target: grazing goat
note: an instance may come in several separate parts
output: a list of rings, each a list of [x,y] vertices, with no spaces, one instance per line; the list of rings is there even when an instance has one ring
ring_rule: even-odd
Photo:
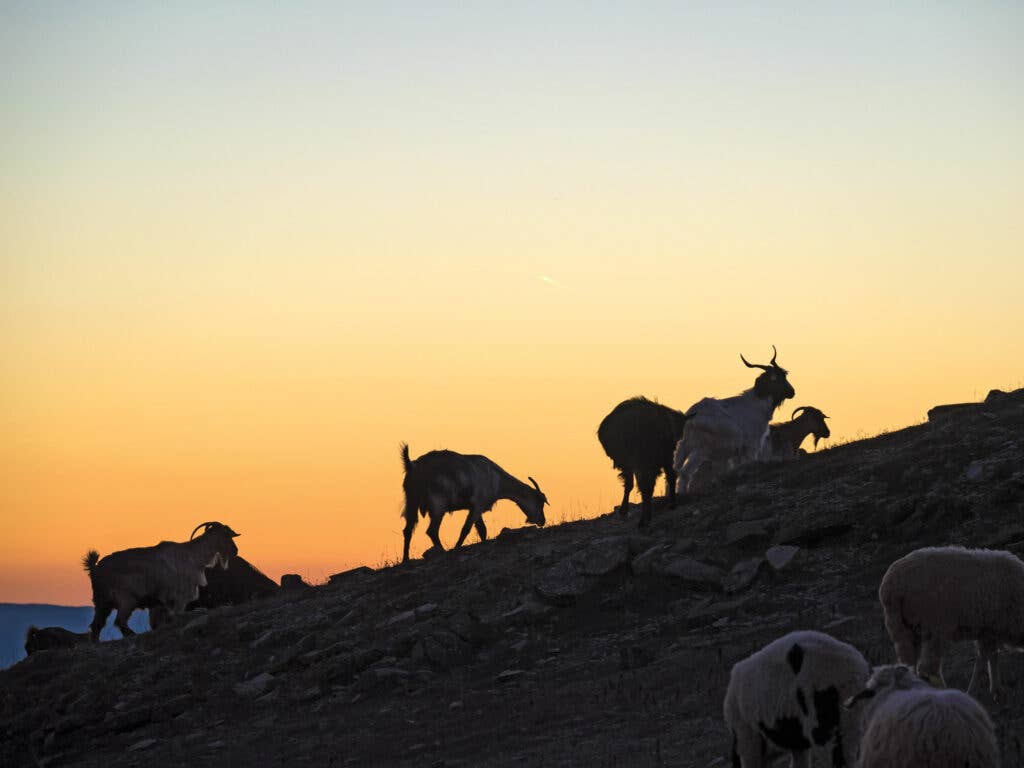
[[[446,450],[432,451],[410,461],[408,444],[402,443],[401,454],[405,473],[403,488],[405,497],[403,562],[408,561],[410,540],[420,515],[430,517],[427,533],[436,549],[443,549],[439,536],[440,523],[446,513],[461,510],[469,510],[455,547],[461,546],[471,527],[475,527],[482,541],[488,537],[482,517],[499,499],[508,499],[516,503],[525,514],[527,522],[540,526],[545,525],[544,506],[548,502],[536,481],[530,476],[532,487],[514,477],[488,458],[480,455],[465,455]]]
[[[226,605],[237,605],[251,600],[276,594],[281,587],[242,557],[236,555],[230,569],[209,568],[206,572],[207,584],[200,587],[198,598],[186,607],[186,612],[199,607],[208,609]],[[155,605],[149,608],[149,623],[152,630],[168,622],[167,610],[161,605]]]
[[[162,542],[154,546],[117,551],[101,559],[97,551],[90,550],[83,559],[83,565],[91,579],[95,612],[90,628],[92,640],[96,642],[111,610],[117,609],[115,623],[124,637],[135,634],[127,622],[135,608],[150,608],[160,604],[171,617],[180,612],[199,595],[199,588],[207,584],[205,569],[218,564],[226,570],[230,559],[239,552],[233,540],[238,534],[220,522],[205,522],[195,528],[187,543]],[[201,527],[204,532],[196,538],[195,534]]]
[[[666,481],[666,494],[670,508],[675,506],[675,488],[676,474],[673,468],[673,451],[677,442],[681,438],[686,418],[683,413],[643,397],[635,397],[619,403],[602,421],[597,432],[600,443],[620,474],[624,490],[619,512],[623,517],[627,515],[629,498],[635,479],[641,495],[641,515],[639,526],[644,527],[650,523],[653,492],[658,475],[664,470]]]
[[[776,409],[784,400],[794,397],[795,392],[787,378],[787,371],[776,364],[777,353],[773,345],[773,356],[769,365],[751,364],[740,354],[741,359],[748,368],[759,368],[764,370],[756,379],[753,387],[739,395],[723,399],[703,398],[686,412],[687,419],[683,434],[676,447],[673,465],[678,474],[677,492],[691,494],[696,491],[698,474],[709,475],[721,463],[727,470],[747,461],[758,460],[763,457],[767,445],[769,420]]]
[[[829,417],[817,408],[802,405],[794,410],[790,421],[769,425],[769,444],[765,459],[776,461],[794,460],[800,453],[800,445],[808,435],[813,435],[815,447],[820,439],[830,437],[830,431],[824,420]]]
[[[63,648],[69,648],[90,640],[89,632],[81,633],[75,633],[61,627],[52,627],[38,628],[34,626],[30,626],[27,631],[24,646],[27,656],[39,651]]]

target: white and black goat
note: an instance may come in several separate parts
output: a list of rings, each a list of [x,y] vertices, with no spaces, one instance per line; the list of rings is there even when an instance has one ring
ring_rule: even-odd
[[[677,441],[681,438],[686,419],[683,413],[643,397],[634,397],[619,404],[603,419],[598,429],[598,439],[622,479],[624,491],[619,511],[623,517],[627,514],[629,497],[634,485],[634,477],[641,495],[641,514],[639,526],[644,527],[650,523],[652,499],[657,478],[664,470],[666,481],[666,495],[670,507],[675,507],[675,491],[676,473],[673,467],[673,452]]]
[[[97,551],[90,550],[83,559],[83,565],[91,579],[95,611],[90,630],[93,641],[98,641],[100,632],[112,610],[117,609],[115,623],[124,637],[134,634],[127,621],[134,609],[161,606],[170,617],[183,611],[187,605],[198,597],[200,587],[207,584],[205,569],[219,564],[224,570],[238,551],[233,539],[238,535],[228,526],[218,522],[205,522],[194,528],[189,541],[183,543],[164,541],[154,546],[128,549],[112,553],[101,559]],[[194,536],[202,528],[202,535]]]
[[[795,392],[787,378],[787,371],[776,364],[777,351],[773,345],[773,357],[768,365],[751,364],[740,354],[741,359],[748,368],[762,369],[752,388],[738,395],[724,399],[703,398],[686,412],[687,419],[683,434],[676,447],[673,465],[678,474],[677,489],[680,493],[693,494],[698,488],[698,476],[707,477],[749,461],[762,459],[766,452],[769,422],[777,407],[785,400],[793,397]]]
[[[427,533],[436,549],[443,549],[439,536],[440,525],[445,513],[466,509],[468,513],[455,547],[461,547],[471,527],[475,527],[481,539],[486,539],[487,533],[482,517],[499,499],[508,499],[516,503],[525,514],[527,522],[540,526],[545,525],[544,506],[548,502],[536,481],[530,476],[532,487],[511,475],[494,462],[482,455],[465,455],[447,450],[430,451],[411,461],[407,444],[402,444],[401,453],[405,473],[403,488],[405,497],[403,562],[408,561],[410,540],[420,516],[430,516]]]
[[[769,445],[764,459],[775,461],[783,461],[795,459],[800,454],[800,445],[808,435],[813,435],[815,447],[821,439],[830,437],[830,431],[825,421],[829,417],[818,409],[810,406],[802,406],[794,409],[790,422],[774,423],[769,425]]]

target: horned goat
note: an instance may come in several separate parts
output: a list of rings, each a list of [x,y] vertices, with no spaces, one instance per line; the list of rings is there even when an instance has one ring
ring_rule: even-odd
[[[1000,550],[968,549],[958,546],[920,548],[893,562],[883,576],[879,590],[886,628],[893,643],[899,662],[916,669],[918,674],[932,682],[942,682],[942,657],[949,643],[974,639],[978,652],[968,690],[973,693],[980,682],[983,667],[987,667],[990,691],[994,697],[1000,688],[996,656],[1001,645],[1024,647],[1024,563],[1011,552]]]
[[[403,488],[405,497],[403,562],[408,561],[410,540],[420,516],[430,516],[427,533],[436,549],[443,549],[439,536],[440,526],[445,513],[467,509],[467,516],[455,546],[461,547],[471,527],[475,527],[482,541],[488,537],[482,517],[499,499],[508,499],[516,503],[525,514],[527,522],[540,526],[545,525],[544,507],[549,501],[531,476],[532,487],[511,475],[494,462],[482,455],[465,455],[447,450],[430,451],[411,461],[408,445],[402,443],[401,454],[405,473]]]
[[[704,398],[690,408],[686,413],[687,418],[682,437],[677,443],[673,465],[678,474],[677,492],[690,494],[695,493],[699,487],[698,479],[702,476],[709,478],[723,469],[729,469],[748,461],[759,460],[765,455],[768,439],[768,424],[776,408],[785,400],[793,397],[795,392],[787,378],[787,371],[776,364],[777,351],[773,345],[773,357],[768,365],[751,364],[740,354],[741,359],[748,368],[759,368],[763,371],[756,379],[753,387],[736,396],[722,399]]]
[[[830,437],[830,431],[825,421],[829,417],[818,409],[810,406],[802,406],[794,409],[790,421],[769,424],[768,448],[764,458],[768,460],[781,461],[796,459],[800,452],[800,445],[809,434],[814,436],[815,447],[821,439]]]
[[[89,632],[75,633],[61,627],[49,627],[39,628],[31,626],[27,629],[24,647],[27,655],[40,651],[64,648],[69,648],[90,640]]]
[[[205,569],[219,564],[224,570],[238,551],[233,539],[239,535],[228,526],[218,522],[206,522],[196,526],[187,542],[162,542],[154,546],[117,551],[101,558],[96,550],[89,551],[83,559],[83,565],[91,579],[95,612],[90,628],[92,640],[97,641],[111,611],[117,609],[115,624],[124,636],[134,635],[127,620],[135,609],[162,606],[168,616],[174,616],[198,597],[200,587],[207,584]],[[202,528],[202,535],[194,536]]]
[[[675,506],[675,488],[676,474],[672,463],[675,444],[681,438],[686,418],[683,413],[643,397],[634,397],[619,404],[603,419],[598,429],[598,439],[622,479],[624,491],[619,511],[623,518],[627,514],[629,498],[635,479],[641,495],[641,514],[639,526],[644,527],[650,522],[653,492],[658,475],[664,470],[666,482],[666,495],[670,508]]]
[[[859,768],[997,768],[1001,765],[999,751],[992,721],[982,706],[968,695],[958,690],[936,689],[917,677],[910,668],[900,665],[885,665],[874,670],[864,689],[846,702],[847,709],[857,707],[858,702],[865,701],[861,718],[863,734],[860,745]]]
[[[832,767],[852,766],[859,738],[859,719],[842,708],[842,703],[862,689],[869,676],[869,665],[857,649],[826,634],[815,631],[795,631],[775,640],[733,666],[724,702],[724,716],[732,737],[732,765],[736,768],[767,768],[769,746],[790,753],[794,767],[803,759],[809,766],[812,750],[830,747]]]

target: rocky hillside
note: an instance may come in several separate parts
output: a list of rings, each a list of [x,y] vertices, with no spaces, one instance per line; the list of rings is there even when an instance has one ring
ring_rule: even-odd
[[[859,646],[873,662],[892,658],[875,595],[881,574],[894,558],[919,545],[950,542],[1024,550],[1024,392],[992,394],[985,403],[935,411],[928,423],[814,454],[789,465],[751,467],[733,475],[716,494],[671,510],[657,509],[651,531],[641,534],[615,515],[548,528],[505,531],[491,541],[403,566],[338,574],[329,585],[193,615],[171,627],[133,639],[35,655],[0,674],[0,765],[421,766],[724,766],[728,740],[719,711],[731,663],[792,628],[820,628]],[[998,705],[990,703],[1008,767],[1024,761],[1024,655],[1003,655],[1008,692]],[[950,684],[965,685],[974,649],[962,643],[946,662]]]

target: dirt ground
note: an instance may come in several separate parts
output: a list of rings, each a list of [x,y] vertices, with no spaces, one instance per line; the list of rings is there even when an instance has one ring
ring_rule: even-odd
[[[804,628],[820,629],[857,646],[874,664],[893,660],[876,596],[880,576],[892,560],[918,546],[941,543],[1002,547],[1024,554],[1024,393],[1018,393],[938,415],[929,423],[811,455],[789,464],[748,467],[730,476],[715,493],[670,510],[659,506],[648,532],[615,514],[548,528],[506,531],[489,541],[396,567],[340,573],[328,585],[242,605],[189,614],[169,627],[128,640],[37,654],[0,673],[0,766],[586,766],[727,766],[729,744],[720,709],[731,664],[787,631]],[[1005,652],[1000,658],[1007,692],[998,703],[984,702],[995,720],[1006,766],[1024,766],[1024,656]],[[963,643],[947,657],[946,676],[950,685],[965,686],[975,651]]]

